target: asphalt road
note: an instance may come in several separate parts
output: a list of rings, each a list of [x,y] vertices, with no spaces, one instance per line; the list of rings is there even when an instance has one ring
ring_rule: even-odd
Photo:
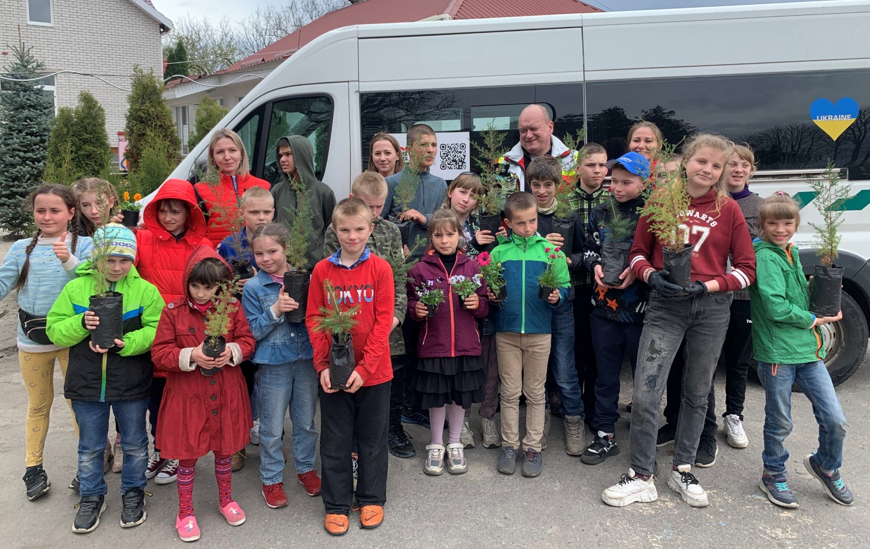
[[[290,506],[277,511],[267,508],[260,494],[257,446],[248,446],[248,464],[234,476],[233,495],[247,513],[247,523],[234,529],[226,524],[217,511],[217,490],[210,456],[199,460],[193,500],[203,537],[197,544],[207,547],[446,547],[455,546],[596,547],[783,548],[870,547],[870,376],[869,348],[863,365],[849,381],[837,388],[849,425],[842,475],[857,497],[854,507],[841,507],[827,498],[818,482],[805,471],[801,459],[817,446],[817,427],[808,401],[801,394],[794,397],[795,428],[787,444],[790,452],[789,483],[800,502],[799,510],[787,510],[772,505],[757,488],[761,465],[764,392],[757,383],[749,383],[745,415],[750,447],[742,450],[730,449],[719,434],[719,456],[714,468],[693,470],[709,494],[710,507],[692,510],[666,486],[665,477],[657,480],[659,500],[615,510],[600,502],[600,492],[627,471],[628,417],[624,412],[616,431],[622,454],[598,466],[587,466],[564,453],[562,422],[554,420],[541,478],[502,475],[495,470],[498,450],[468,450],[469,473],[458,476],[427,477],[422,471],[424,449],[430,433],[420,426],[407,426],[420,457],[404,460],[391,457],[385,523],[376,530],[358,530],[356,513],[347,536],[332,539],[322,529],[323,509],[320,499],[307,497],[291,465],[284,471]],[[108,508],[97,531],[81,537],[70,532],[78,498],[66,486],[75,473],[76,441],[69,411],[63,398],[60,371],[55,372],[55,398],[45,454],[45,467],[53,483],[51,491],[37,502],[27,502],[24,491],[24,430],[26,398],[14,345],[15,301],[13,296],[0,303],[0,513],[3,530],[0,547],[123,547],[127,544],[150,549],[182,546],[173,528],[177,504],[175,485],[157,486],[149,482],[148,520],[137,529],[120,529],[120,475],[108,472]],[[671,448],[658,450],[661,470],[669,470]],[[630,375],[625,371],[622,404],[630,398]],[[723,399],[724,375],[718,371],[717,398]],[[473,430],[478,433],[478,415],[473,412]],[[285,438],[289,457],[292,444]]]

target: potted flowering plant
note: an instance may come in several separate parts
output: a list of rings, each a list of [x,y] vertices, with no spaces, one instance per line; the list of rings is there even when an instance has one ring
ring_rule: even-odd
[[[851,193],[851,183],[841,179],[839,170],[835,169],[833,161],[829,159],[823,179],[809,180],[809,186],[818,194],[812,203],[824,222],[820,225],[809,222],[815,231],[817,238],[816,252],[821,264],[815,266],[809,287],[810,293],[810,311],[820,317],[835,316],[841,309],[842,280],[844,267],[834,264],[839,255],[839,245],[842,237],[838,232],[839,226],[843,223],[844,203]]]
[[[140,193],[134,193],[131,198],[131,193],[128,191],[124,191],[122,195],[123,200],[120,205],[120,209],[122,214],[122,223],[125,227],[134,228],[137,226],[142,206],[137,202],[143,198]]]
[[[477,262],[479,266],[479,273],[484,279],[486,285],[495,295],[498,301],[502,301],[506,296],[506,281],[502,276],[504,269],[501,262],[494,260],[488,252],[480,252],[477,257]]]
[[[547,267],[536,277],[540,288],[539,293],[540,298],[547,301],[552,292],[559,288],[559,283],[556,268],[559,261],[566,261],[566,256],[561,252],[560,248],[545,247]]]
[[[355,367],[354,354],[351,331],[359,323],[354,318],[360,308],[358,304],[343,311],[341,305],[341,299],[337,299],[333,284],[330,280],[326,279],[323,284],[327,297],[328,306],[320,308],[321,315],[314,329],[317,332],[325,331],[331,336],[331,347],[329,357],[329,369],[331,389],[345,389],[349,379]]]
[[[306,270],[306,254],[309,244],[309,238],[312,227],[311,222],[313,214],[310,204],[310,198],[304,185],[297,175],[288,179],[295,196],[295,203],[287,208],[291,222],[287,224],[289,231],[289,239],[286,251],[286,257],[292,270],[283,274],[284,291],[300,305],[297,309],[284,313],[288,322],[304,322],[310,281],[310,275]]]
[[[477,274],[472,277],[466,277],[462,275],[454,275],[449,278],[449,282],[453,290],[458,296],[462,310],[466,308],[465,303],[466,298],[474,294],[477,288],[481,286],[481,275]]]
[[[219,284],[219,288],[213,300],[213,307],[206,312],[205,331],[205,338],[202,344],[202,353],[211,358],[219,358],[226,348],[226,338],[231,322],[231,316],[238,308],[237,302],[233,295],[233,287],[232,283]],[[205,376],[211,376],[219,372],[222,368],[208,369],[200,368],[200,373]]]
[[[433,288],[434,281],[430,280],[416,287],[416,294],[421,302],[427,307],[428,312],[426,317],[431,319],[434,315],[439,305],[445,301],[443,289]]]

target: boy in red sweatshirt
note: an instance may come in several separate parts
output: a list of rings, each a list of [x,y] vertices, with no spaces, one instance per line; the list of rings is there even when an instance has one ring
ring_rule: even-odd
[[[348,198],[337,204],[331,221],[341,248],[336,253],[318,263],[313,270],[309,289],[306,322],[321,387],[321,427],[322,497],[325,509],[324,529],[332,535],[344,535],[348,530],[348,517],[354,495],[361,506],[361,528],[374,528],[381,525],[386,494],[388,463],[387,437],[392,369],[389,348],[389,338],[394,312],[394,282],[392,270],[386,261],[370,253],[367,241],[374,228],[371,213],[367,205],[359,198]],[[339,300],[343,309],[361,306],[354,318],[358,322],[351,332],[355,367],[344,390],[331,389],[329,359],[332,339],[328,332],[317,330],[324,315],[320,308],[330,307],[334,299]],[[353,494],[352,462],[349,458],[356,440],[359,469],[357,488]],[[329,280],[333,289],[328,295],[322,284]]]

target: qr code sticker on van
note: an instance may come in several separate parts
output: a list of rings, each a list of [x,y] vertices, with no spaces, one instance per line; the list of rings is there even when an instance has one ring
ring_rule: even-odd
[[[463,170],[467,169],[466,161],[467,157],[467,143],[443,143],[439,145],[440,151],[440,170]]]

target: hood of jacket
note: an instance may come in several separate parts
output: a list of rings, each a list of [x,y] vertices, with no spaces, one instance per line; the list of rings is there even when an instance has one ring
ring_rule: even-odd
[[[553,157],[558,158],[563,158],[571,154],[571,152],[561,140],[552,135],[551,138],[551,149],[550,151]],[[504,155],[504,159],[515,164],[519,164],[524,156],[524,149],[519,141],[511,150]]]
[[[301,180],[307,188],[312,188],[315,181],[319,181],[314,171],[314,151],[311,142],[306,137],[298,135],[289,135],[284,138],[288,140],[291,147],[294,160],[295,168]],[[279,146],[277,144],[277,156]],[[287,174],[284,175],[287,179]]]
[[[168,199],[182,201],[188,205],[188,218],[186,222],[184,239],[194,246],[205,236],[207,227],[205,219],[201,210],[197,203],[194,187],[188,181],[176,179],[170,179],[162,185],[153,199],[146,206],[143,213],[143,221],[146,228],[159,239],[163,241],[170,239],[172,235],[162,226],[158,218],[159,208],[159,201]]]
[[[219,260],[227,269],[232,276],[231,268],[225,260],[219,256],[215,249],[205,246],[199,246],[194,250],[187,263],[184,271],[182,280],[184,293],[186,298],[190,304],[192,300],[189,290],[189,286],[188,281],[194,266],[208,258],[214,258]]]

